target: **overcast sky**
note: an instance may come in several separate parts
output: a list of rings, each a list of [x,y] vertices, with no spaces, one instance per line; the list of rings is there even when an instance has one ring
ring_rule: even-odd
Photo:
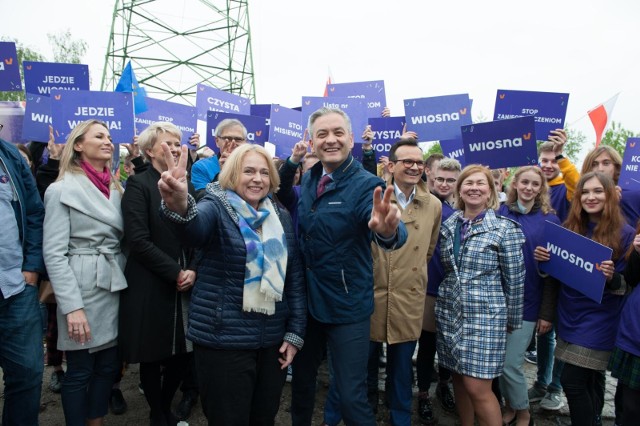
[[[329,67],[336,83],[384,79],[388,103],[393,115],[404,115],[402,99],[466,93],[473,99],[473,117],[492,118],[497,89],[528,90],[570,93],[566,123],[570,127],[582,131],[591,144],[596,136],[585,112],[620,92],[612,118],[634,132],[640,132],[640,4],[637,0],[584,1],[562,0],[529,2],[488,0],[481,1],[339,0],[310,1],[300,0],[254,0],[249,3],[257,103],[278,103],[291,107],[300,105],[300,96],[321,96]],[[18,1],[0,0],[5,7],[0,35],[14,38],[52,59],[47,34],[69,30],[74,38],[84,39],[90,46],[85,63],[89,64],[94,90],[99,89],[115,1],[102,0],[22,0]],[[189,16],[188,5],[197,0],[157,0],[159,4],[169,2],[176,17]]]

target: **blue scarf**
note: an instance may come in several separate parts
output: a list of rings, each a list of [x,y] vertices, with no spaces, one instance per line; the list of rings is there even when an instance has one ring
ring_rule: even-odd
[[[244,239],[247,253],[243,297],[243,311],[250,312],[257,312],[273,316],[275,312],[275,301],[282,301],[282,296],[287,265],[287,248],[285,234],[272,202],[268,197],[261,199],[257,211],[236,193],[230,190],[226,190],[227,200],[238,216],[240,231]]]

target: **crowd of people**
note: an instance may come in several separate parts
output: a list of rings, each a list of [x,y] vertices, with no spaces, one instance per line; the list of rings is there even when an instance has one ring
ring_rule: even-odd
[[[102,425],[109,408],[118,413],[127,409],[118,385],[129,364],[140,364],[140,387],[148,403],[150,425],[173,425],[188,416],[197,398],[210,425],[274,425],[288,371],[291,375],[291,423],[296,426],[312,424],[319,364],[328,360],[331,385],[324,406],[324,425],[375,425],[378,406],[378,370],[381,353],[386,353],[385,401],[392,425],[409,425],[416,415],[424,426],[437,424],[429,391],[435,380],[435,395],[446,411],[458,413],[461,425],[533,425],[532,402],[548,410],[560,410],[564,391],[573,426],[601,425],[606,370],[616,378],[616,425],[634,425],[640,417],[640,292],[634,289],[640,279],[640,191],[621,190],[617,185],[623,160],[615,150],[603,145],[588,153],[580,172],[563,153],[566,132],[555,130],[539,148],[539,165],[519,167],[512,173],[475,164],[462,168],[458,161],[435,154],[425,159],[414,132],[405,132],[380,162],[375,159],[372,128],[365,128],[362,163],[353,157],[354,134],[348,115],[339,109],[321,108],[310,116],[305,136],[286,159],[273,159],[263,147],[249,143],[242,120],[224,119],[215,130],[218,153],[202,160],[181,141],[182,131],[168,122],[150,124],[128,147],[126,183],[111,174],[114,148],[107,126],[97,119],[79,123],[63,144],[53,141],[16,146],[0,140],[0,219],[5,225],[0,245],[0,362],[5,382],[2,425],[37,425],[43,370],[43,338],[46,333],[47,364],[53,367],[49,390],[60,393],[66,425]],[[599,260],[596,272],[606,282],[600,304],[539,268],[551,258],[543,232],[549,221],[612,249],[612,258]],[[529,387],[524,374],[525,356],[533,341],[537,344],[537,381]],[[171,408],[178,389],[184,394],[176,411]],[[413,399],[414,361],[419,393]],[[196,133],[189,144],[199,146]]]

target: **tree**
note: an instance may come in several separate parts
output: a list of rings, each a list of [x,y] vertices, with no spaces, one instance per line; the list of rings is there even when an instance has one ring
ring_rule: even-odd
[[[43,61],[44,57],[40,53],[25,46],[21,43],[14,39],[2,37],[2,41],[11,41],[16,43],[16,47],[18,59],[18,63],[22,64],[23,61]],[[0,92],[0,101],[21,101],[25,99],[24,91],[17,91],[13,92]],[[22,67],[20,67],[20,72],[22,84],[24,88],[24,79]]]
[[[47,34],[51,46],[53,50],[54,62],[78,64],[80,63],[87,50],[87,44],[83,39],[73,40],[69,28],[65,32],[60,32],[56,34]]]
[[[627,140],[630,137],[636,137],[637,135],[633,133],[633,132],[622,127],[620,123],[613,121],[610,128],[606,130],[606,131],[601,141],[601,145],[608,145],[612,147],[623,157],[626,146]]]
[[[429,157],[431,155],[437,153],[442,154],[443,152],[439,142],[434,142],[434,143],[430,145],[428,149],[424,152],[423,157],[425,159]]]

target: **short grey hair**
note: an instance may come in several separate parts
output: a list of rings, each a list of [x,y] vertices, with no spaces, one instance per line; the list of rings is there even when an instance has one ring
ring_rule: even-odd
[[[247,139],[247,133],[248,133],[246,128],[240,120],[234,119],[223,119],[217,126],[215,130],[215,136],[220,137],[223,131],[228,128],[237,126],[241,127],[245,139]]]
[[[313,137],[313,125],[317,119],[323,116],[330,114],[337,114],[343,117],[347,125],[347,131],[350,135],[352,132],[352,128],[351,121],[348,115],[342,110],[338,108],[332,108],[322,107],[314,112],[309,116],[308,123],[307,127],[310,135]]]
[[[461,164],[458,160],[451,158],[446,157],[441,160],[440,161],[436,170],[440,170],[460,173],[462,170]]]
[[[182,133],[178,127],[169,122],[161,121],[150,124],[138,137],[137,144],[142,155],[147,161],[151,161],[146,151],[152,149],[157,141],[159,136],[164,133],[167,133],[178,138],[178,140],[182,140]]]

